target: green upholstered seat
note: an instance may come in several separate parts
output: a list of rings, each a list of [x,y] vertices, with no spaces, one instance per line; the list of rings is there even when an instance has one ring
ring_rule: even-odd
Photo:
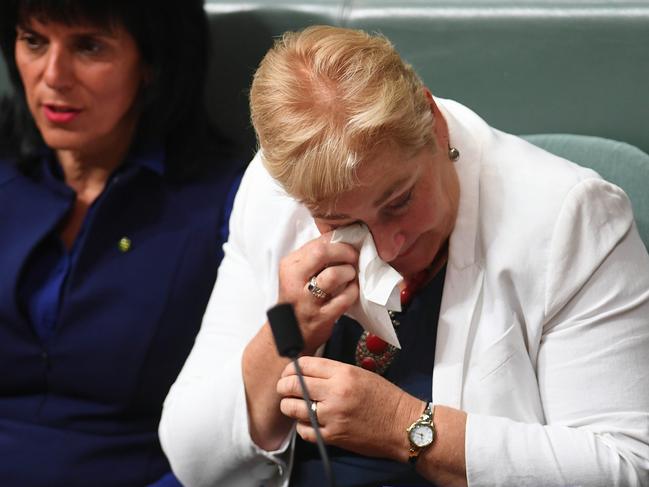
[[[595,170],[605,179],[615,184],[623,189],[631,200],[638,229],[646,247],[649,249],[649,155],[637,148],[626,143],[598,137],[567,134],[537,134],[523,136],[530,142],[550,152]]]

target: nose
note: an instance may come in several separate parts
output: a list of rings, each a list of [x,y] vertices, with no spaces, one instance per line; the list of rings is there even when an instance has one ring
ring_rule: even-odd
[[[379,256],[384,262],[390,262],[398,256],[402,249],[406,239],[400,228],[395,224],[377,224],[370,228]]]
[[[71,60],[64,48],[56,44],[51,44],[48,50],[45,62],[46,62],[43,77],[44,82],[51,88],[60,91],[69,88],[72,82],[72,69]]]

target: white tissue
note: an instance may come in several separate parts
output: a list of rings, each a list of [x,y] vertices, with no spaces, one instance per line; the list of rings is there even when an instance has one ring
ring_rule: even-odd
[[[358,275],[360,289],[359,298],[346,314],[358,322],[367,331],[378,336],[388,343],[400,349],[400,344],[389,315],[388,310],[401,311],[399,283],[403,277],[393,268],[379,257],[378,253],[369,229],[364,224],[355,224],[349,226],[338,228],[334,231],[331,239],[333,243],[339,242],[348,243],[360,250]]]

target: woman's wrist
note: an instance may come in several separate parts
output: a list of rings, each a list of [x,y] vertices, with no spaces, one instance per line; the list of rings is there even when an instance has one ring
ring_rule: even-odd
[[[407,430],[410,425],[419,418],[426,405],[426,402],[402,391],[396,411],[389,420],[392,427],[390,432],[390,436],[386,444],[390,445],[390,449],[388,453],[388,457],[400,463],[408,463],[409,459],[410,442],[408,438]]]
[[[417,469],[420,474],[432,482],[442,485],[466,485],[465,439],[467,414],[463,411],[445,406],[436,405],[435,410],[434,421],[435,439],[429,448],[422,452],[417,462]]]
[[[261,448],[268,451],[273,451],[280,446],[292,426],[293,422],[280,413],[279,406],[280,397],[276,391],[275,384],[289,360],[278,355],[276,351],[270,325],[266,322],[245,348],[242,357],[242,372],[248,412],[250,436],[254,443]]]

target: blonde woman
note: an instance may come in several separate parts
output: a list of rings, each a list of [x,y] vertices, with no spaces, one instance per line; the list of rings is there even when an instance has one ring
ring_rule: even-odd
[[[186,485],[320,485],[326,478],[313,443],[315,438],[293,366],[277,355],[264,311],[279,301],[293,304],[307,345],[300,360],[339,485],[648,485],[649,443],[649,258],[636,230],[627,196],[595,173],[547,153],[514,136],[493,129],[469,109],[453,101],[435,98],[384,37],[334,27],[314,27],[284,36],[265,57],[256,73],[251,92],[252,117],[261,150],[248,169],[235,203],[226,255],[195,347],[167,399],[160,430],[162,443],[175,471]],[[358,298],[358,251],[351,244],[331,241],[332,231],[358,222],[368,227],[380,258],[402,274],[402,313],[392,315],[402,349],[394,351],[345,315]]]

